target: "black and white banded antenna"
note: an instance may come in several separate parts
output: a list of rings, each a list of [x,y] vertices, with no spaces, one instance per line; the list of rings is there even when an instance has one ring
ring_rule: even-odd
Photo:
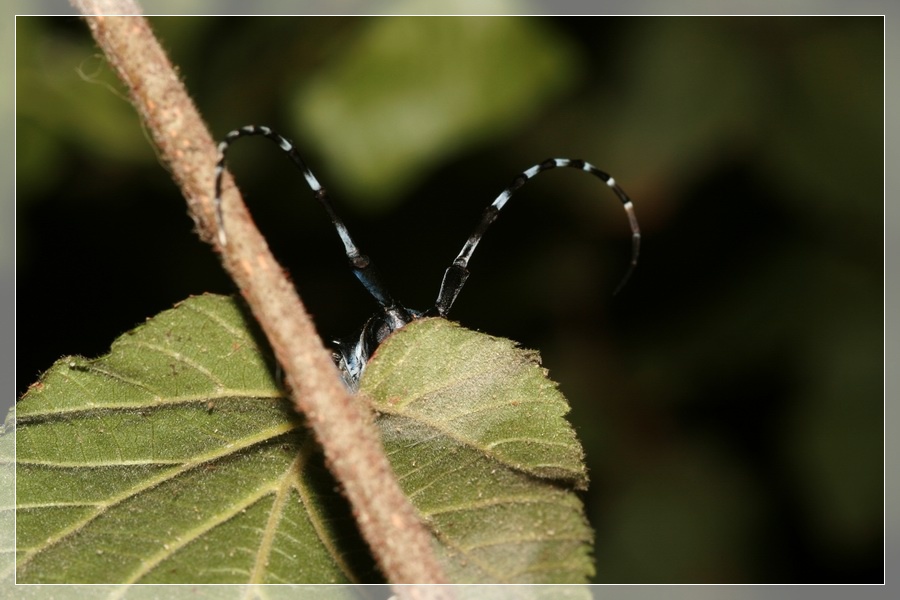
[[[325,189],[299,155],[291,141],[266,126],[255,126],[251,125],[229,132],[217,147],[219,156],[215,169],[215,192],[214,201],[219,243],[224,247],[227,243],[222,206],[222,181],[225,168],[225,161],[228,148],[239,138],[253,136],[263,136],[275,142],[280,148],[301,171],[306,182],[328,214],[342,243],[352,271],[357,278],[385,311],[390,314],[396,311],[406,311],[392,297],[382,282],[376,268],[367,255],[360,252],[342,219],[336,213]]]
[[[528,182],[542,172],[559,167],[565,167],[579,169],[603,180],[615,193],[622,203],[627,215],[632,234],[632,251],[630,263],[627,271],[615,289],[614,295],[618,293],[630,278],[637,264],[640,247],[641,234],[631,200],[617,183],[613,177],[586,161],[560,158],[546,160],[529,168],[516,177],[510,185],[500,193],[497,197],[484,211],[478,224],[451,265],[446,270],[434,308],[439,316],[445,317],[449,311],[469,276],[468,264],[476,248],[490,226],[496,219],[513,194]]]
[[[585,161],[559,158],[549,159],[522,172],[484,211],[476,227],[451,265],[446,269],[435,305],[425,312],[408,309],[393,298],[379,276],[372,261],[359,250],[345,225],[335,211],[326,191],[299,155],[291,141],[267,127],[251,125],[229,132],[218,146],[219,157],[215,169],[215,187],[214,200],[219,244],[224,247],[228,242],[224,223],[222,203],[222,182],[228,148],[240,137],[261,136],[274,141],[300,170],[314,195],[327,212],[341,241],[352,271],[379,306],[380,312],[370,318],[356,336],[335,342],[334,359],[345,383],[352,392],[357,389],[360,377],[370,356],[386,337],[418,317],[432,315],[446,317],[469,276],[468,264],[476,248],[486,232],[515,192],[540,173],[554,168],[565,167],[579,169],[601,179],[617,196],[625,209],[632,235],[632,252],[629,267],[614,293],[618,293],[628,280],[637,265],[641,235],[631,200],[610,175]]]

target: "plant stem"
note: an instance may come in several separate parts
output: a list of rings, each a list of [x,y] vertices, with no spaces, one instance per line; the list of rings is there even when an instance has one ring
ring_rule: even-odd
[[[388,581],[395,583],[441,583],[446,580],[432,550],[430,535],[398,485],[383,450],[368,407],[346,391],[331,358],[295,290],[285,276],[250,217],[230,176],[226,175],[223,199],[229,229],[227,247],[218,246],[212,196],[214,166],[218,155],[214,141],[144,17],[107,15],[141,15],[139,5],[129,0],[71,0],[83,14],[98,45],[128,89],[132,101],[185,198],[200,237],[217,249],[225,266],[259,322],[285,372],[296,409],[304,414],[324,450],[327,464],[344,489],[360,529]],[[441,589],[397,587],[397,593],[419,597]]]

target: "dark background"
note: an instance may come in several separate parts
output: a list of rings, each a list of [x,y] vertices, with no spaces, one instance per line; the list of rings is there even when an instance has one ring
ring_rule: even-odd
[[[470,280],[451,314],[464,325],[536,348],[574,407],[570,416],[586,448],[592,483],[585,499],[596,534],[598,583],[877,583],[883,579],[883,19],[832,16],[828,18],[374,18],[152,18],[152,23],[217,138],[245,123],[268,123],[296,141],[361,245],[378,264],[393,293],[413,309],[433,303],[443,270],[456,255],[484,207],[523,169],[550,156],[583,158],[610,172],[633,199],[644,235],[640,266],[621,294],[611,294],[627,266],[630,234],[620,205],[600,181],[568,169],[543,174],[514,197],[472,259]],[[17,19],[17,393],[21,393],[62,354],[102,355],[116,336],[191,294],[234,291],[211,250],[196,239],[183,201],[80,20],[64,17]],[[233,151],[232,169],[276,255],[289,271],[326,340],[354,332],[375,308],[348,271],[336,236],[299,175],[268,141],[248,139]]]

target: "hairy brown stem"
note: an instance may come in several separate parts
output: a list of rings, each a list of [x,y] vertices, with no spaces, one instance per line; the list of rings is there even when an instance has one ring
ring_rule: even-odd
[[[98,45],[128,89],[132,101],[186,199],[200,237],[220,251],[223,264],[239,288],[261,326],[286,374],[296,409],[303,413],[323,448],[329,468],[343,486],[360,529],[387,579],[393,583],[441,583],[446,580],[431,548],[431,539],[394,477],[368,409],[347,392],[305,308],[249,216],[230,176],[226,176],[223,198],[228,229],[228,246],[218,247],[212,197],[216,145],[146,20],[140,16],[107,16],[111,15],[141,15],[139,5],[129,0],[71,0],[83,14]],[[396,590],[405,595],[427,594],[426,588],[400,588]]]

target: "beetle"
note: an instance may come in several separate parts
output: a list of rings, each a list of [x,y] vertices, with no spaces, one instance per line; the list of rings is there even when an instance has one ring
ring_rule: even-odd
[[[484,210],[474,230],[468,238],[457,256],[446,270],[434,306],[424,311],[409,309],[394,298],[383,283],[371,259],[360,251],[342,220],[335,211],[327,192],[300,156],[292,142],[269,127],[250,125],[229,132],[217,146],[218,158],[215,169],[214,202],[219,243],[224,246],[228,243],[223,222],[222,199],[222,180],[225,169],[226,154],[233,143],[240,138],[251,136],[262,136],[274,142],[302,172],[307,184],[328,214],[342,243],[352,272],[378,304],[380,310],[367,320],[356,336],[334,341],[333,359],[348,390],[356,391],[367,362],[374,351],[389,335],[416,319],[431,316],[446,317],[469,276],[468,263],[484,235],[514,193],[530,180],[542,172],[556,168],[574,168],[588,173],[602,180],[616,195],[622,204],[627,216],[632,235],[631,259],[626,273],[616,289],[616,294],[630,277],[637,264],[641,238],[640,230],[632,202],[613,177],[586,161],[563,158],[548,159],[521,172]]]

